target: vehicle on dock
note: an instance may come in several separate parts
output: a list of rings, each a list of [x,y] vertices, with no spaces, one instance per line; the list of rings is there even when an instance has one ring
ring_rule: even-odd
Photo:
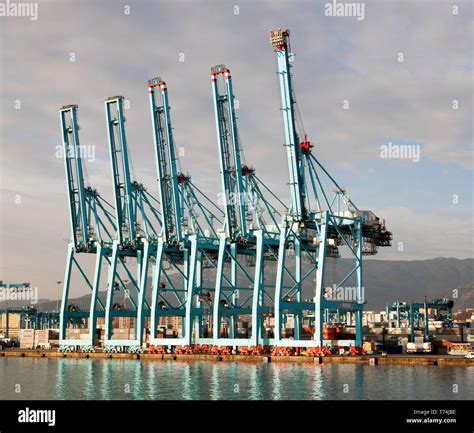
[[[431,342],[417,342],[411,343],[410,341],[408,344],[407,342],[407,347],[406,352],[409,353],[431,353],[432,351],[432,346]]]
[[[20,343],[18,339],[14,338],[3,338],[1,339],[0,340],[0,346],[3,348],[11,348],[20,347]]]
[[[465,356],[472,352],[472,348],[470,343],[453,343],[451,346],[450,350],[448,351],[448,355],[461,356]]]

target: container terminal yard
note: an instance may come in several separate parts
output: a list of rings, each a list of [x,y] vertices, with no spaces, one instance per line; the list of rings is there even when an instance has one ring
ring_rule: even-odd
[[[286,204],[257,176],[258,160],[254,165],[246,162],[238,127],[231,70],[222,63],[209,69],[220,167],[221,199],[217,204],[181,168],[174,141],[171,111],[172,80],[165,82],[164,77],[150,78],[143,91],[148,92],[152,130],[150,140],[154,146],[158,196],[133,176],[130,166],[132,148],[127,141],[123,96],[107,97],[104,103],[114,202],[107,202],[92,185],[86,185],[85,162],[81,156],[77,104],[65,105],[59,110],[71,233],[59,311],[46,312],[30,307],[0,310],[3,356],[24,356],[98,358],[246,360],[313,362],[415,363],[445,365],[474,365],[472,319],[456,320],[453,300],[427,298],[412,302],[390,300],[384,311],[364,311],[363,257],[376,255],[379,248],[391,247],[392,235],[384,221],[368,208],[359,208],[317,157],[317,152],[305,131],[293,86],[289,29],[270,32],[271,47],[275,52],[284,134],[282,141],[288,164],[290,202]],[[352,268],[342,279],[329,287],[327,276],[331,263],[341,257],[352,260]],[[70,301],[74,277],[80,279],[80,285],[91,290],[90,308],[83,310]],[[96,265],[91,274],[80,263],[84,256],[93,257]],[[312,297],[303,297],[303,284],[314,281]],[[3,284],[15,290],[28,290],[29,284]],[[107,280],[105,299],[100,297],[103,280]]]
[[[202,346],[189,348],[171,347],[164,350],[152,345],[145,345],[141,353],[128,353],[117,348],[113,353],[104,351],[104,320],[98,319],[98,337],[93,353],[82,350],[59,352],[59,312],[48,313],[47,317],[53,317],[53,323],[45,323],[41,328],[41,319],[34,320],[35,314],[42,318],[44,314],[32,312],[18,312],[14,309],[0,311],[0,341],[3,349],[0,356],[29,357],[105,358],[128,359],[167,359],[233,361],[239,360],[246,361],[330,362],[372,362],[389,364],[460,365],[474,365],[474,360],[468,355],[473,352],[474,330],[471,325],[474,320],[474,309],[465,312],[472,314],[468,320],[436,320],[433,310],[429,309],[428,329],[415,323],[413,327],[414,339],[411,338],[412,330],[409,318],[401,318],[399,327],[396,314],[390,312],[388,317],[386,311],[363,311],[363,356],[348,348],[330,344],[328,350],[314,351],[305,349],[293,350],[277,355],[272,347],[259,348],[240,346],[229,348],[227,352],[213,350]],[[175,319],[160,328],[160,334],[176,337],[182,328],[181,320]],[[122,318],[118,320],[117,331],[120,339],[126,339],[130,332],[129,320]],[[333,325],[327,327],[325,334],[335,339],[342,330],[352,331],[342,326]],[[238,322],[244,338],[248,331],[249,321]],[[79,327],[75,332],[73,327],[70,335],[85,338]],[[295,328],[286,328],[285,332],[292,334]],[[311,338],[310,334],[305,334],[306,338]]]

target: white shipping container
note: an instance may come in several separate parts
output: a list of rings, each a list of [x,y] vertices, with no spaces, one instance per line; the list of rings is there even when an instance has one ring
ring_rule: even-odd
[[[20,339],[25,338],[34,338],[34,333],[27,333],[29,334],[20,333],[19,336]]]
[[[365,224],[368,224],[377,222],[378,218],[376,216],[372,211],[364,210],[359,210],[355,213],[362,218],[362,222]]]
[[[38,347],[39,345],[41,349],[51,349],[51,345],[48,343],[41,343],[37,344]]]
[[[33,348],[33,344],[25,343],[20,343],[20,348],[25,349],[31,349]]]
[[[354,218],[355,214],[351,211],[345,210],[347,211],[343,211],[335,212],[335,215],[347,218]]]
[[[114,339],[123,340],[128,339],[129,336],[125,334],[119,334],[115,336],[113,336]]]

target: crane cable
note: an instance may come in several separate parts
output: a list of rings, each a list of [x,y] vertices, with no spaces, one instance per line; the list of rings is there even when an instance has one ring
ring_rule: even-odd
[[[85,187],[91,186],[91,185],[87,168],[87,164],[80,164],[82,165],[84,180],[85,178]],[[80,154],[76,157],[83,159],[83,155],[82,157]]]

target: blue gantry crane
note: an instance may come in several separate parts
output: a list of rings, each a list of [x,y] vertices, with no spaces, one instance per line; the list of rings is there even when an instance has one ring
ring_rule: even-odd
[[[105,306],[99,298],[99,291],[104,259],[108,264],[115,230],[115,220],[113,206],[100,196],[97,190],[85,185],[84,174],[85,170],[82,159],[82,149],[79,138],[78,112],[78,105],[64,105],[60,110],[60,119],[67,186],[71,233],[71,240],[69,244],[60,313],[60,346],[66,346],[93,347],[96,336],[97,317],[105,315]],[[75,268],[78,272],[81,284],[85,284],[91,291],[91,299],[89,311],[81,311],[75,306],[69,303],[72,273]],[[83,339],[73,338],[68,338],[67,333],[68,324],[87,324],[83,321],[88,321],[88,338]],[[78,254],[94,254],[96,258],[93,278],[81,266]]]
[[[213,325],[214,340],[216,344],[234,346],[247,345],[256,346],[263,343],[263,323],[264,315],[270,315],[273,301],[271,290],[274,286],[265,282],[265,261],[276,261],[279,242],[279,212],[264,195],[264,191],[269,192],[284,210],[285,206],[256,176],[254,169],[244,164],[242,160],[242,149],[238,131],[231,72],[225,65],[221,64],[211,68],[211,77],[213,96],[222,188],[222,200],[225,211],[225,224],[220,239],[219,256],[216,279]],[[252,319],[251,338],[238,338],[236,331],[236,322],[242,315],[251,315]],[[271,224],[267,224],[265,217],[271,220]],[[225,264],[229,264],[227,272]]]
[[[32,328],[36,329],[55,328],[59,327],[59,311],[44,312],[40,312],[32,305],[27,305],[20,307],[8,307],[8,301],[29,301],[30,304],[34,304],[38,301],[36,292],[29,282],[19,283],[5,283],[0,280],[0,290],[5,291],[3,298],[6,303],[6,308],[0,309],[0,317],[5,318],[4,323],[2,320],[2,329],[4,329],[4,338],[10,338],[10,315],[19,315],[19,328]]]
[[[406,321],[409,320],[409,316],[410,306],[405,302],[401,302],[398,300],[390,306],[387,303],[386,310],[386,314],[388,323],[390,328],[391,321],[390,319],[391,313],[395,313],[396,319],[396,328],[400,328],[402,324],[402,321]]]
[[[148,82],[157,174],[161,200],[161,211],[163,218],[163,226],[156,248],[152,285],[150,344],[163,346],[186,345],[210,342],[209,337],[203,333],[204,316],[209,316],[212,300],[211,287],[204,287],[202,277],[203,267],[215,268],[218,248],[217,233],[214,224],[221,222],[222,212],[191,180],[190,176],[178,171],[177,158],[173,134],[167,85],[159,76]],[[164,334],[158,338],[158,327],[162,318],[179,317],[182,321],[182,328],[179,336],[170,338]]]
[[[270,41],[276,53],[285,139],[284,145],[287,153],[291,202],[289,213],[284,219],[281,230],[275,296],[275,339],[278,345],[298,347],[321,346],[333,343],[323,338],[323,325],[328,312],[350,313],[353,317],[351,323],[355,324],[355,340],[340,341],[339,345],[362,345],[362,311],[364,300],[362,278],[362,254],[376,254],[378,246],[390,246],[391,234],[371,211],[360,211],[315,156],[298,113],[290,66],[290,31],[279,29],[270,33]],[[344,248],[353,262],[353,269],[331,288],[326,287],[325,271],[328,258],[340,256],[339,248]],[[311,341],[301,339],[300,333],[303,310],[314,314],[315,332]],[[304,280],[312,276],[316,281],[314,298],[307,302],[302,300],[302,287]],[[282,338],[282,331],[286,318],[290,313],[295,319],[294,339]],[[345,289],[352,276],[353,286],[350,295],[333,298],[333,294]],[[287,266],[285,251],[294,249],[294,262]],[[304,255],[308,260],[311,267],[302,274],[301,260]]]
[[[39,311],[34,307],[30,306],[24,306],[19,308],[12,308],[0,309],[0,317],[5,315],[5,320],[4,327],[5,331],[4,336],[6,338],[10,338],[10,315],[19,315],[19,325],[20,329],[44,329],[59,328],[59,313],[56,311],[45,312]]]
[[[411,303],[396,301],[391,306],[387,305],[386,310],[387,319],[390,328],[391,321],[390,319],[391,313],[395,313],[396,319],[396,328],[402,327],[402,320],[406,328],[410,328],[410,341],[414,343],[415,332],[415,328],[422,328],[425,341],[429,341],[430,337],[429,330],[429,310],[433,310],[432,318],[439,321],[443,321],[445,326],[450,326],[452,321],[452,311],[454,303],[450,298],[441,298],[429,300],[425,297],[424,302],[413,302]]]
[[[453,301],[448,298],[442,298],[429,300],[425,297],[424,302],[412,302],[409,306],[409,308],[410,341],[415,342],[415,327],[422,327],[424,331],[423,335],[426,342],[430,341],[429,326],[429,309],[434,309],[434,316],[435,320],[443,320],[447,322],[452,321],[452,315]]]
[[[118,346],[122,348],[127,347],[129,351],[140,350],[144,337],[144,325],[145,317],[150,315],[150,307],[146,299],[147,279],[147,271],[142,272],[142,266],[148,267],[150,245],[157,243],[162,221],[157,207],[161,204],[147,189],[144,185],[131,178],[130,167],[130,158],[126,136],[123,96],[114,96],[106,99],[105,106],[107,133],[113,183],[114,202],[117,225],[116,235],[113,241],[110,267],[108,278],[105,320],[105,336],[104,343],[107,351],[112,351]],[[133,319],[134,333],[123,338],[114,335],[114,326],[113,319],[121,317],[128,317]],[[132,307],[128,309],[123,305],[114,301],[116,292],[124,289],[130,301]],[[136,261],[136,274],[132,274],[131,263],[127,263],[127,257],[130,261]],[[123,273],[124,277],[121,276],[120,269]],[[132,291],[128,290],[131,285]]]
[[[148,82],[158,185],[160,200],[156,199],[142,184],[132,179],[131,166],[125,130],[124,98],[116,95],[104,101],[113,186],[114,206],[106,203],[94,189],[85,186],[77,123],[77,105],[62,107],[61,118],[72,233],[61,307],[61,343],[76,346],[94,345],[97,316],[105,316],[105,350],[114,350],[118,346],[138,351],[145,341],[146,318],[150,318],[150,344],[167,347],[212,344],[216,346],[261,346],[314,347],[333,344],[360,346],[362,342],[362,312],[364,301],[362,278],[362,256],[377,254],[378,248],[391,245],[392,235],[373,212],[359,209],[316,157],[306,133],[297,106],[289,62],[290,48],[289,31],[280,29],[270,35],[277,59],[290,189],[290,206],[286,206],[257,176],[254,168],[245,163],[238,129],[231,73],[223,64],[210,68],[221,177],[223,213],[178,167],[167,86],[159,76]],[[89,312],[79,311],[68,303],[72,267],[78,267],[80,275],[93,292]],[[340,257],[342,252],[352,260],[353,266],[345,276],[330,287],[327,278],[329,261]],[[329,341],[323,332],[324,324],[341,323],[355,327],[355,340]],[[96,265],[92,284],[77,260],[77,253],[96,254]],[[89,339],[66,339],[66,327],[72,322],[88,328]],[[116,319],[131,318],[135,332],[121,339],[116,333]],[[108,264],[107,293],[105,305],[98,298],[103,259]],[[172,338],[162,329],[171,317],[182,321],[182,329]],[[251,316],[251,333],[243,338],[237,331],[237,324],[244,316]],[[314,336],[309,340],[304,338],[302,330],[304,317],[314,324]],[[117,293],[120,289],[129,294],[131,308],[117,302]],[[303,288],[308,283],[316,285],[309,300],[303,299]],[[289,337],[285,329],[290,318],[294,318],[294,333]],[[273,336],[267,329],[274,317]],[[209,269],[210,278],[203,278],[204,269]],[[276,267],[275,279],[269,270]]]

